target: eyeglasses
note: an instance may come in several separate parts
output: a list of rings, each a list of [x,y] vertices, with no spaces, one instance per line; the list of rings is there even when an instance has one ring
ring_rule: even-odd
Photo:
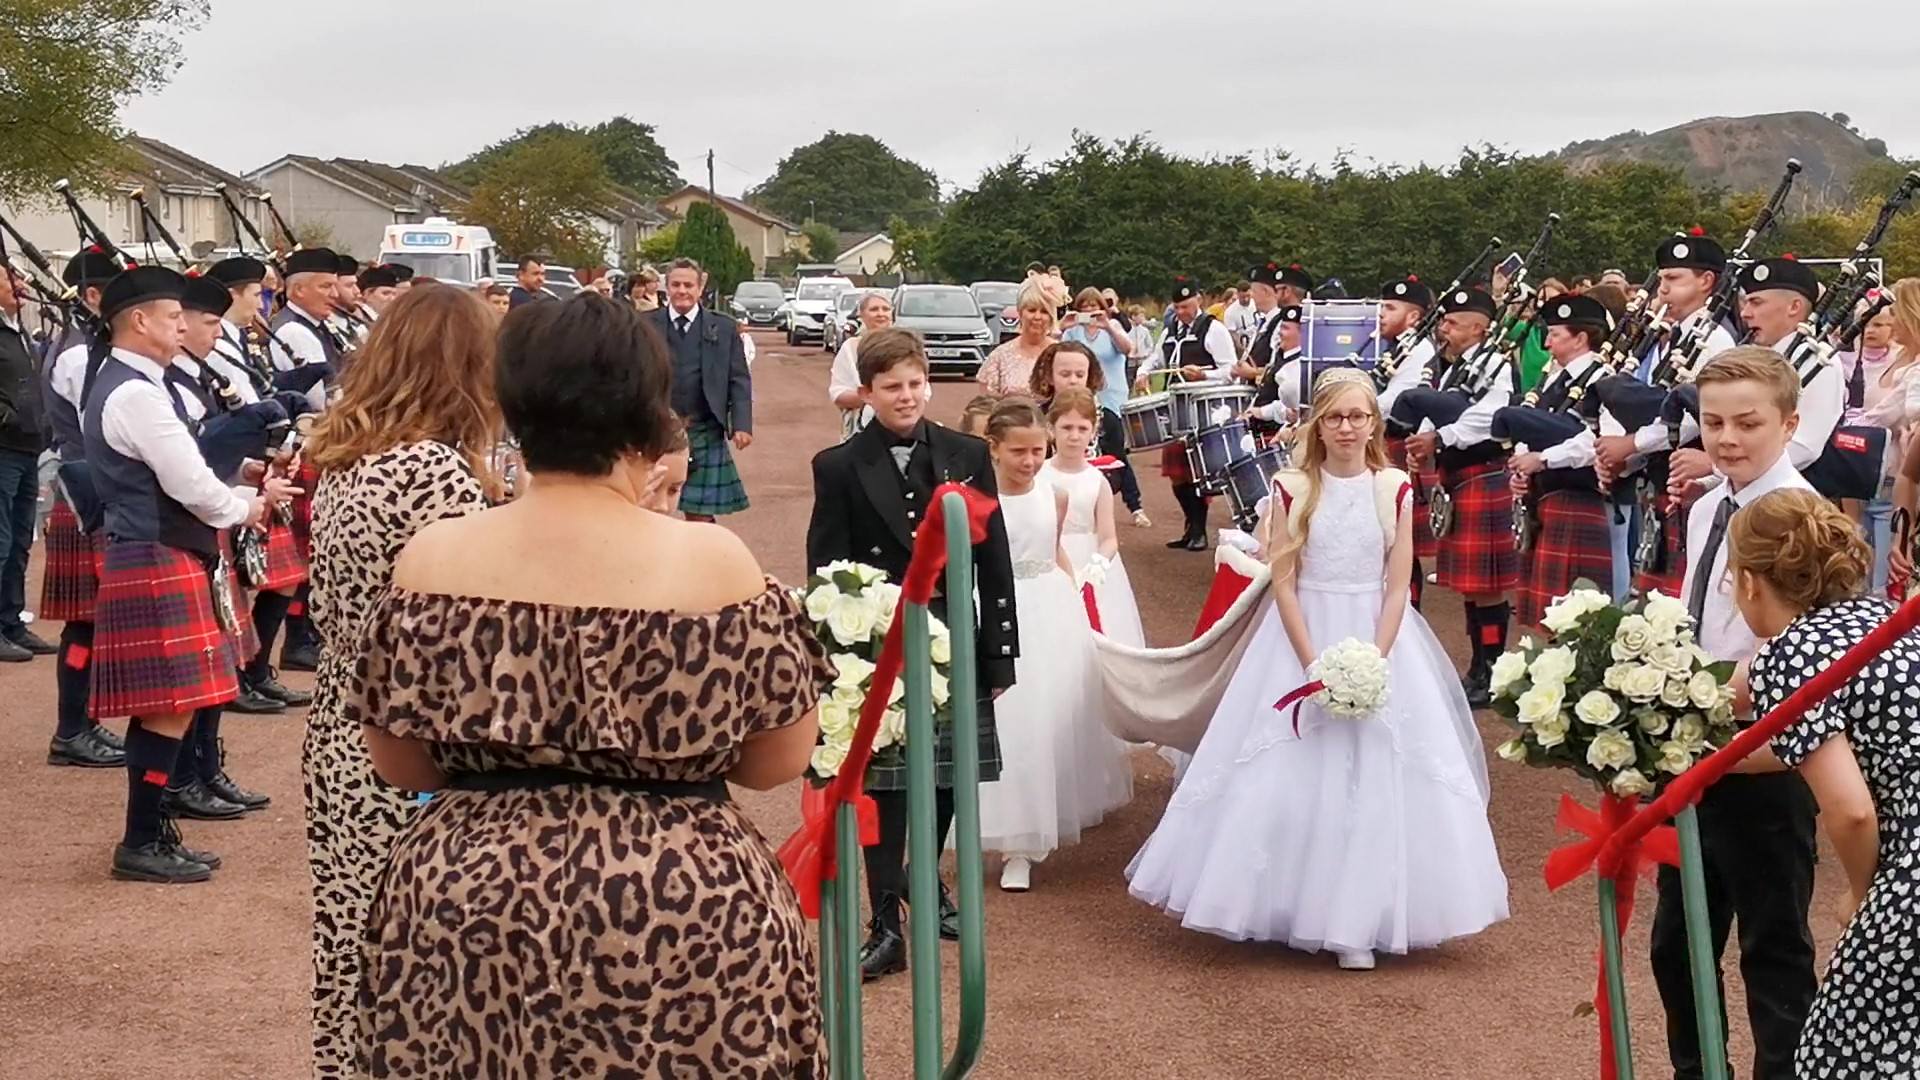
[[[1356,430],[1364,430],[1370,427],[1375,419],[1371,412],[1349,412],[1347,413],[1331,413],[1323,416],[1320,421],[1330,428],[1350,427]]]

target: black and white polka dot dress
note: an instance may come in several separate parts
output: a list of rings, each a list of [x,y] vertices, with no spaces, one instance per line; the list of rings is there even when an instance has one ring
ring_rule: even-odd
[[[1920,634],[1908,634],[1876,658],[1862,672],[1771,742],[1777,756],[1795,767],[1836,736],[1845,735],[1874,800],[1880,833],[1878,866],[1867,895],[1836,948],[1804,1028],[1796,1057],[1796,1074],[1800,1079],[1920,1076]],[[1750,669],[1756,715],[1772,709],[1892,614],[1886,601],[1850,599],[1805,613],[1759,650]]]

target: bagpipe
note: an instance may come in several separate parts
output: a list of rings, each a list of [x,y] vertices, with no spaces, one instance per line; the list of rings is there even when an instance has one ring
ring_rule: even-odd
[[[269,355],[270,344],[277,344],[289,358],[297,355],[266,319],[256,316],[255,320],[242,329],[245,347],[255,372],[275,389],[306,394],[319,382],[332,383],[335,373],[331,364],[302,365],[285,372],[275,371]],[[281,278],[283,290],[286,277],[286,263],[279,249],[269,243],[252,220],[242,213],[225,184],[214,185],[224,204],[233,227],[236,247],[243,254],[247,253],[243,237],[250,237],[264,258]],[[262,192],[257,198],[267,209],[289,245],[289,253],[302,249],[290,226],[273,205],[270,192]],[[314,332],[328,335],[339,354],[349,351],[358,343],[346,340],[322,319]]]
[[[1448,296],[1477,277],[1483,267],[1502,243],[1501,237],[1493,236],[1478,254],[1458,272],[1446,287],[1435,295],[1435,301],[1430,303],[1417,324],[1399,335],[1372,369],[1372,374],[1377,390],[1384,391],[1401,365],[1419,343],[1431,337],[1441,318],[1439,298]],[[1424,375],[1420,382],[1427,382]]]

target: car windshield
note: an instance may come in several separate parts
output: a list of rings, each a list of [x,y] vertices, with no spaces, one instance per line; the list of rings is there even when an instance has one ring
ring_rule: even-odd
[[[474,279],[472,256],[464,254],[405,252],[382,252],[381,262],[406,265],[414,270],[416,275],[441,281],[472,283]]]
[[[901,294],[899,315],[906,317],[966,317],[979,315],[978,308],[972,297],[967,291],[958,289],[944,290],[910,290]]]
[[[975,287],[974,293],[982,307],[1004,307],[1013,305],[1018,298],[1019,287],[1014,285],[983,285]]]
[[[870,293],[857,290],[850,290],[841,294],[836,300],[836,307],[842,314],[851,314],[856,311],[861,301]]]
[[[830,300],[848,287],[844,283],[825,281],[804,281],[799,284],[796,295],[797,300]]]
[[[778,283],[767,281],[751,281],[742,283],[736,291],[735,298],[743,302],[749,301],[779,303],[784,299],[783,293]]]

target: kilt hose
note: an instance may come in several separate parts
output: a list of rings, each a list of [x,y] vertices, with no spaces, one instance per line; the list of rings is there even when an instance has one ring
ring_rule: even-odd
[[[1436,570],[1438,584],[1468,598],[1508,593],[1517,586],[1519,562],[1512,531],[1512,498],[1509,488],[1505,457],[1443,471],[1442,480],[1452,499],[1453,523],[1447,536],[1440,538]]]
[[[689,448],[688,478],[680,496],[679,510],[686,515],[717,516],[745,511],[749,505],[748,497],[732,456],[732,449],[726,430],[714,420],[687,420]]]
[[[1518,624],[1524,627],[1538,627],[1548,605],[1571,591],[1575,582],[1584,578],[1604,590],[1611,578],[1612,562],[1611,536],[1608,528],[1610,505],[1599,491],[1562,489],[1543,494],[1535,503],[1539,526],[1528,567],[1516,596]]]
[[[78,518],[62,497],[55,501],[48,519],[42,543],[46,556],[41,595],[36,617],[50,621],[92,622],[99,585],[99,537],[81,533]]]
[[[217,536],[221,555],[229,567],[227,581],[237,626],[232,638],[238,663],[242,665],[259,651],[260,643],[251,613],[252,601],[240,581],[240,575],[234,568],[236,564],[230,530],[221,530]]]
[[[303,583],[308,578],[310,540],[304,544],[296,535],[293,528],[269,514],[269,527],[265,537],[265,547],[267,558],[266,575],[259,587],[265,590],[281,591]],[[229,564],[233,561],[229,552]]]
[[[96,612],[89,713],[94,718],[179,714],[233,700],[237,694],[235,643],[215,617],[208,567],[201,556],[155,542],[109,539],[105,546]]]
[[[1681,600],[1688,599],[1683,591],[1687,560],[1686,541],[1687,521],[1691,507],[1702,493],[1698,485],[1690,485],[1687,496],[1661,514],[1663,555],[1664,563],[1659,569],[1636,572],[1633,585],[1634,592],[1643,597],[1657,591]]]
[[[1440,481],[1432,461],[1418,470],[1410,468],[1407,463],[1406,438],[1401,436],[1387,436],[1386,443],[1389,460],[1393,466],[1408,472],[1413,481],[1412,513],[1415,557],[1424,566],[1432,566],[1439,554],[1439,540],[1432,532],[1427,507],[1429,490]]]

